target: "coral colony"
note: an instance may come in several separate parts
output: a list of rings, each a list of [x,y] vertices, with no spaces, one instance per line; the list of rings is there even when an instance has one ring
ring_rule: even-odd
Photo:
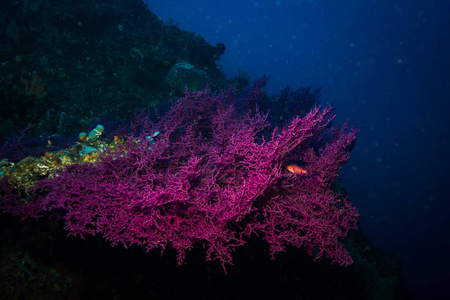
[[[101,235],[113,245],[140,245],[146,249],[174,247],[180,265],[185,258],[185,252],[195,246],[204,245],[207,260],[219,260],[223,266],[232,262],[232,253],[238,247],[244,245],[250,234],[258,235],[269,244],[272,257],[290,245],[303,248],[316,260],[324,256],[345,267],[353,261],[340,242],[350,229],[356,229],[358,212],[345,197],[332,189],[332,184],[337,180],[339,168],[346,162],[356,139],[357,129],[348,129],[346,124],[341,127],[332,127],[330,123],[334,117],[331,107],[312,109],[304,118],[296,117],[282,129],[270,127],[266,115],[256,109],[244,114],[238,112],[233,89],[213,93],[208,88],[202,91],[186,92],[184,97],[175,102],[168,113],[152,122],[150,114],[137,115],[129,134],[117,148],[105,148],[97,162],[69,165],[65,170],[37,182],[35,187],[25,192],[18,191],[7,177],[0,182],[1,210],[18,216],[38,218],[44,215],[55,215],[63,219],[68,234],[82,237],[86,235]],[[255,95],[260,91],[252,91],[246,95]]]

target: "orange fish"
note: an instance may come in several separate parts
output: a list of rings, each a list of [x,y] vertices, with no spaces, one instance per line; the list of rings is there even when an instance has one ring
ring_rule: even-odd
[[[292,164],[287,166],[286,165],[286,169],[290,172],[295,174],[304,175],[308,174],[308,172],[304,169],[296,165]]]

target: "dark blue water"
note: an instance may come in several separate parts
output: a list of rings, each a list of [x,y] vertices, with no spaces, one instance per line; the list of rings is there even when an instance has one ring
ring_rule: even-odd
[[[357,146],[341,175],[353,201],[361,213],[361,222],[366,233],[383,249],[400,256],[404,264],[408,287],[416,299],[450,299],[450,292],[446,291],[449,281],[450,226],[448,221],[450,208],[449,176],[450,96],[447,86],[450,82],[450,1],[348,0],[295,0],[161,1],[147,1],[149,8],[166,22],[178,23],[180,28],[202,34],[212,45],[222,41],[228,48],[220,63],[228,77],[244,71],[254,78],[263,73],[270,74],[269,92],[276,93],[288,83],[292,89],[307,85],[322,86],[322,103],[332,103],[338,111],[338,121],[348,119],[361,130]]]

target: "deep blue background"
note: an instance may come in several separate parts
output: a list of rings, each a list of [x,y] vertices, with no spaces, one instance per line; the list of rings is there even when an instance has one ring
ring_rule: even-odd
[[[147,0],[150,10],[167,22],[175,22],[182,29],[199,33],[210,43],[224,42],[228,50],[219,62],[228,76],[236,75],[239,70],[247,72],[254,78],[263,73],[270,74],[269,93],[276,93],[288,83],[292,89],[307,85],[322,86],[323,95],[322,103],[331,102],[338,111],[338,123],[348,118],[361,130],[357,145],[349,162],[341,172],[341,176],[349,191],[351,199],[360,211],[362,227],[375,243],[384,249],[401,257],[410,288],[415,299],[450,299],[448,274],[449,268],[450,228],[448,220],[450,208],[449,178],[450,96],[446,86],[450,84],[450,1],[351,0],[289,0],[165,1]]]

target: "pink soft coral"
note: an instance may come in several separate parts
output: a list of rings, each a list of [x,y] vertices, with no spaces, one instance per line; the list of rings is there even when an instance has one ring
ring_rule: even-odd
[[[355,229],[358,213],[346,198],[331,190],[331,185],[337,178],[337,172],[348,159],[350,151],[355,141],[356,129],[347,130],[346,124],[341,128],[329,128],[334,115],[329,107],[323,109],[315,108],[303,118],[296,117],[282,130],[270,129],[265,115],[257,111],[252,114],[239,115],[235,108],[236,101],[232,88],[216,94],[207,89],[199,92],[187,92],[183,98],[176,101],[170,111],[156,122],[151,122],[147,114],[139,115],[134,125],[134,133],[140,132],[139,136],[132,135],[127,138],[126,152],[106,153],[100,163],[73,165],[56,177],[40,181],[27,203],[18,202],[13,190],[3,181],[1,208],[8,212],[24,216],[36,216],[48,212],[61,216],[65,222],[67,231],[72,235],[100,234],[114,245],[141,245],[147,249],[172,247],[177,250],[179,264],[185,259],[185,252],[201,242],[206,248],[207,260],[219,259],[223,264],[231,262],[234,249],[245,244],[245,238],[255,232],[269,243],[272,256],[289,244],[304,248],[317,259],[324,256],[342,265],[351,265],[352,259],[340,243],[350,229]],[[291,161],[300,162],[309,173],[302,175],[290,174],[284,167]],[[157,131],[161,132],[150,144],[148,137]]]

